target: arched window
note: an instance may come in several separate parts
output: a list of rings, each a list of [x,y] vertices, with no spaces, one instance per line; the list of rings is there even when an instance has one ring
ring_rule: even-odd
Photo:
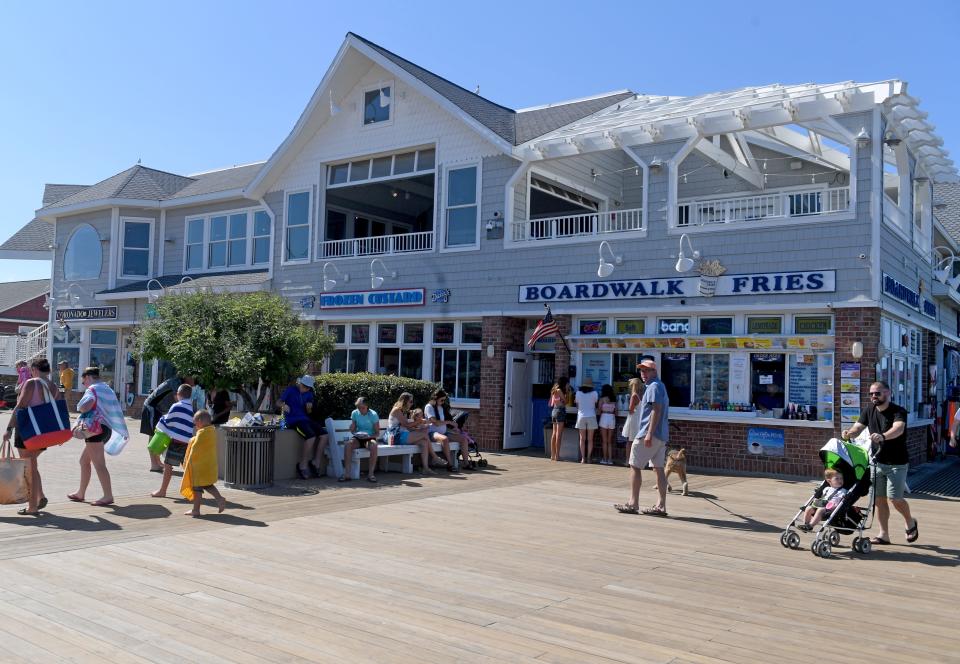
[[[83,224],[75,230],[69,240],[64,254],[63,265],[64,278],[68,280],[97,279],[100,275],[102,264],[102,254],[100,238],[96,230],[88,224]]]

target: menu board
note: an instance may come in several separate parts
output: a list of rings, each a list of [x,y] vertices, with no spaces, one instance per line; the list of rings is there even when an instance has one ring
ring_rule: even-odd
[[[789,387],[789,400],[794,403],[809,407],[817,404],[817,369],[816,356],[812,354],[797,354],[790,356]]]
[[[610,383],[610,355],[606,353],[584,353],[582,356],[582,370],[581,379],[589,376],[592,380],[594,387],[599,391],[602,385]]]
[[[859,418],[860,412],[860,362],[841,362],[840,367],[841,424],[855,424]]]
[[[832,421],[834,412],[833,371],[833,355],[827,354],[821,354],[817,356],[818,366],[818,409],[817,411],[818,419],[824,421]]]

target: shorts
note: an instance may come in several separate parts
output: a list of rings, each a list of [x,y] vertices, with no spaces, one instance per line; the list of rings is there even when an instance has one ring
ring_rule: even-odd
[[[891,499],[902,499],[905,494],[909,464],[896,465],[876,463],[876,468],[874,481],[875,491],[875,497],[885,497]]]
[[[320,427],[310,420],[302,420],[291,426],[289,428],[293,429],[303,440],[314,438],[319,434],[318,430]]]
[[[389,445],[406,445],[409,437],[409,431],[402,429],[389,437]]]
[[[566,409],[563,407],[556,407],[552,409],[551,416],[551,421],[555,423],[565,424],[566,420]]]
[[[448,439],[446,432],[431,432],[428,434],[430,442],[439,442],[436,437],[439,435],[444,437]]]
[[[104,443],[110,439],[112,435],[111,429],[105,425],[101,424],[102,430],[101,434],[87,438],[86,437],[85,442],[90,443]]]
[[[172,466],[181,466],[184,460],[186,452],[189,444],[175,441],[171,441],[164,454],[163,459],[164,464]]]
[[[602,413],[599,420],[599,428],[604,429],[616,429],[616,419],[614,414],[610,413]]]
[[[351,439],[355,444],[359,448],[365,448],[371,443],[375,445],[377,444],[377,440],[373,436],[361,438],[352,435]]]
[[[595,416],[578,416],[575,427],[577,429],[594,430],[598,428],[597,419]]]
[[[646,447],[642,438],[638,438],[632,443],[629,461],[629,466],[639,469],[645,468],[650,461],[655,468],[662,468],[665,462],[666,444],[667,443],[653,436],[651,447]]]

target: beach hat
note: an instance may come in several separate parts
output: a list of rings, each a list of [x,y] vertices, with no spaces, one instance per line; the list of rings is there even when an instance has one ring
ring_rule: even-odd
[[[309,388],[313,388],[315,384],[315,380],[313,376],[308,375],[304,375],[298,379],[298,383],[308,387]]]
[[[582,380],[581,387],[593,387],[593,383],[592,378],[593,377],[587,376]]]
[[[637,364],[637,369],[646,368],[656,370],[656,363],[651,359],[645,359]]]

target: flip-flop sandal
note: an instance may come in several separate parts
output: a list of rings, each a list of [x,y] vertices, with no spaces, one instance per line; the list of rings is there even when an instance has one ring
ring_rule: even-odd
[[[661,517],[665,517],[669,514],[664,510],[652,507],[643,509],[640,513],[644,515]]]
[[[38,510],[42,510],[43,509],[48,505],[48,501],[46,497],[44,496],[39,500],[38,505]]]
[[[871,544],[878,545],[888,545],[891,543],[889,540],[885,540],[879,537],[872,537],[870,540]]]
[[[637,507],[630,506],[626,504],[615,504],[614,507],[618,512],[625,514],[638,514],[639,512]]]
[[[906,536],[906,542],[911,543],[915,542],[919,536],[918,523],[917,519],[913,518],[914,523],[912,527],[905,530]]]
[[[114,504],[114,501],[105,501],[99,500],[91,503],[92,506],[109,506]]]
[[[377,483],[378,481],[376,477],[367,477],[367,481],[371,483]]]
[[[344,476],[345,477],[341,477],[336,481],[341,482],[349,482],[353,479],[352,478]]]
[[[86,502],[84,497],[79,496],[75,494],[70,494],[66,497],[70,500],[74,502],[79,502],[81,503]]]

